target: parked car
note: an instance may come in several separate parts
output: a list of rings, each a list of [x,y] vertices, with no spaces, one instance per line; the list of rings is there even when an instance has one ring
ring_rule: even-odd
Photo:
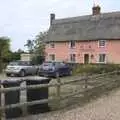
[[[23,77],[26,75],[33,75],[37,73],[38,71],[38,67],[30,63],[32,62],[29,61],[13,61],[15,62],[10,62],[7,66],[5,70],[5,72],[7,76],[16,75]]]
[[[49,62],[45,62],[39,67],[39,71],[38,72],[39,76],[55,77],[62,76],[71,75],[72,74],[72,70],[70,66],[68,64],[61,62],[51,62],[47,61]]]

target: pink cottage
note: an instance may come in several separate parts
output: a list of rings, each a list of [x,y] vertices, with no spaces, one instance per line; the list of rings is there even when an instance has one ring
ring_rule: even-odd
[[[92,10],[92,15],[81,16],[77,17],[61,19],[55,19],[55,14],[51,14],[51,24],[46,41],[46,45],[45,49],[46,55],[46,61],[52,61],[50,60],[57,61],[63,61],[75,63],[116,63],[116,64],[120,63],[120,12],[103,13],[101,14],[99,6],[94,6]]]

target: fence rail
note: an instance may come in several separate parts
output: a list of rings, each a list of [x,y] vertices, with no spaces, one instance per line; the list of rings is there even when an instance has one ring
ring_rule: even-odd
[[[81,81],[85,81],[89,79],[94,79],[99,78],[104,76],[113,74],[118,73],[119,73],[119,71],[116,71],[112,72],[101,74],[90,76],[85,76],[81,78],[69,81],[65,82],[60,82],[60,80],[58,82],[58,79],[59,79],[61,78],[58,78],[57,79],[57,83],[47,84],[34,85],[30,85],[23,87],[16,87],[6,88],[2,88],[0,89],[0,93],[3,93],[11,91],[21,90],[22,91],[28,89],[35,89],[49,87],[54,87],[64,85],[73,83]]]
[[[68,98],[79,94],[83,94],[83,92],[85,92],[89,90],[88,88],[89,82],[88,80],[94,80],[98,78],[103,77],[110,75],[118,75],[116,74],[120,72],[118,71],[113,71],[115,72],[106,73],[90,76],[84,76],[84,77],[69,81],[65,82],[62,82],[60,78],[58,77],[56,80],[57,83],[44,84],[36,85],[32,85],[20,87],[3,88],[0,89],[0,93],[6,93],[12,91],[18,91],[16,90],[22,91],[30,89],[36,89],[43,88],[48,87],[46,88],[52,87],[56,87],[56,97],[52,98],[54,97],[51,97],[47,99],[38,100],[32,101],[29,102],[29,101],[22,103],[13,104],[9,105],[5,105],[0,107],[0,110],[4,111],[6,109],[12,108],[25,106],[29,106],[38,104],[49,103],[50,101],[57,100],[58,102],[58,106],[60,102],[60,101]],[[63,96],[61,96],[61,86],[62,86],[78,82],[81,82],[79,81],[84,81],[84,90],[82,91],[78,91],[69,95]],[[98,85],[94,87],[94,88],[105,85],[109,83],[109,81],[105,81],[105,82],[101,84],[99,82]],[[114,80],[111,82],[115,82],[118,80]]]

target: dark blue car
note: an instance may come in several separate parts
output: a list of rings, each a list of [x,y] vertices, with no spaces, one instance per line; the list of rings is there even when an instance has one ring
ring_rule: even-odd
[[[38,72],[39,76],[43,76],[52,77],[64,76],[71,75],[72,74],[72,70],[70,66],[68,64],[61,62],[44,62],[40,67]]]

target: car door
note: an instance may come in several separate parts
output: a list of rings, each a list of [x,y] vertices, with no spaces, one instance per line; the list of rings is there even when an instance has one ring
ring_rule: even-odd
[[[32,69],[32,64],[30,62],[26,62],[26,68],[27,74],[32,74],[33,68]]]
[[[63,63],[59,63],[59,72],[60,76],[63,76],[65,73],[65,67]]]
[[[68,75],[69,69],[68,71],[68,67],[65,63],[61,63],[61,67],[62,75]]]
[[[27,62],[25,62],[25,70],[27,74],[30,74],[31,73],[31,69],[29,68],[31,68],[29,63]]]
[[[32,73],[35,74],[38,72],[38,66],[36,65],[32,65]]]
[[[55,68],[55,72],[58,72],[61,77],[62,73],[62,69],[61,66],[59,62],[55,62],[57,63],[54,63]]]
[[[31,62],[29,66],[30,74],[35,74],[37,71],[37,67],[32,63]]]

